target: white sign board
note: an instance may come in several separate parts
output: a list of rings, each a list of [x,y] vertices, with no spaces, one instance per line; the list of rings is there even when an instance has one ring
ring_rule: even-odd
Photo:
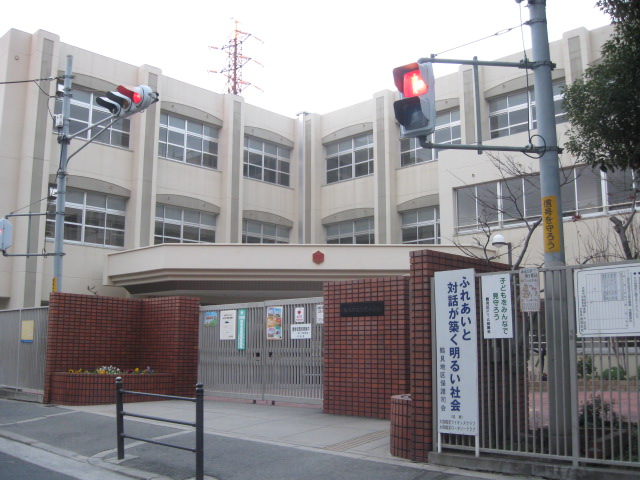
[[[226,310],[220,312],[220,340],[236,340],[237,322],[236,310]]]
[[[437,346],[437,384],[438,432],[471,435],[478,435],[479,425],[477,354],[477,326],[475,280],[475,273],[473,269],[450,271],[435,273],[436,332]]]
[[[540,309],[540,297],[539,276],[539,272],[537,268],[524,268],[519,270],[520,302],[520,308],[521,312],[538,312]]]
[[[303,307],[296,307],[295,310],[295,317],[294,319],[295,323],[304,323],[305,317],[305,308]]]
[[[482,293],[483,321],[483,326],[484,338],[490,339],[509,338],[513,338],[513,319],[512,300],[510,282],[510,274],[501,274],[486,275],[481,277]]]
[[[295,324],[291,326],[291,339],[311,339],[311,324]]]
[[[316,307],[316,323],[321,324],[325,323],[324,322],[323,304],[317,304]]]
[[[577,271],[574,276],[574,284],[576,300],[577,335],[581,337],[622,336],[633,336],[640,335],[640,265],[622,265],[607,267],[595,267]]]

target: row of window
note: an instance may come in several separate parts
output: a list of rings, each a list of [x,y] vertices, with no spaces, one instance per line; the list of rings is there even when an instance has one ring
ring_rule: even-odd
[[[66,196],[64,224],[64,241],[97,247],[124,247],[126,198],[118,196],[68,189]],[[173,243],[215,243],[216,214],[190,209],[159,204],[156,206],[154,244]],[[423,209],[402,213],[402,243],[439,243],[439,219],[437,206]],[[331,224],[326,226],[326,243],[331,244],[375,244],[373,217]],[[245,219],[243,222],[242,243],[290,243],[290,228],[285,226]],[[53,239],[55,232],[55,217],[56,205],[55,200],[51,200],[48,205],[46,224],[46,238]]]
[[[526,220],[541,216],[540,187],[539,174],[526,176],[460,188],[456,190],[455,195],[457,210],[457,233],[473,232],[487,225],[498,229],[515,224],[521,224]],[[629,208],[635,196],[634,181],[630,172],[620,171],[606,173],[586,167],[576,167],[560,171],[562,207],[564,217],[580,216],[614,211]]]
[[[158,157],[211,169],[218,169],[218,127],[165,112],[161,112],[158,151]],[[115,146],[129,148],[130,123],[128,119],[120,120],[107,128],[105,124],[88,130],[88,126],[109,117],[109,111],[95,104],[97,94],[75,89],[71,101],[70,134],[80,133],[77,138],[89,139],[96,135],[96,141]],[[326,183],[330,184],[374,174],[374,162],[373,133],[368,133],[326,144]],[[287,187],[290,186],[290,148],[270,142],[247,136],[244,144],[243,177]],[[537,128],[534,92],[529,90],[489,100],[489,115],[491,138],[496,138]],[[429,141],[442,144],[461,144],[460,110],[454,109],[437,115],[435,133],[429,137]],[[432,161],[438,158],[439,149],[423,149],[415,138],[400,140],[401,165],[405,166]],[[557,124],[567,120],[562,105],[562,88],[565,82],[555,82],[553,88]],[[62,100],[58,97],[55,108],[56,114],[61,112]]]

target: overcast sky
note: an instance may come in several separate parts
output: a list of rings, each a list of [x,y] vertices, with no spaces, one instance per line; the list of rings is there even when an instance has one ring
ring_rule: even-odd
[[[472,42],[469,46],[442,53],[440,58],[491,60],[530,47],[530,27],[524,26],[501,35],[494,34],[518,26],[530,18],[526,0],[520,4],[513,0],[408,0],[393,2],[354,0],[328,0],[313,2],[299,0],[155,1],[141,0],[96,2],[68,0],[62,2],[25,0],[4,2],[0,19],[0,36],[13,27],[31,33],[41,29],[58,34],[63,42],[138,66],[148,64],[160,68],[165,75],[224,94],[226,78],[206,71],[224,69],[227,59],[223,52],[208,47],[226,45],[238,19],[240,30],[253,34],[243,44],[243,55],[256,59],[263,66],[250,62],[243,70],[243,79],[263,89],[248,87],[242,94],[248,103],[292,117],[302,110],[321,114],[369,99],[379,90],[394,89],[391,71],[395,67]],[[611,22],[595,7],[596,0],[547,0],[549,40],[560,39],[563,32],[583,26],[591,30]],[[450,73],[456,66],[434,65],[436,77]]]

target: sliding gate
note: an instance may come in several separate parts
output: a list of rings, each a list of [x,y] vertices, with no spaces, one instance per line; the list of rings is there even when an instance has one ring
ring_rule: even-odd
[[[302,403],[322,404],[322,297],[227,305],[203,306],[200,311],[199,360],[199,381],[205,385],[205,395],[273,401],[290,401]]]

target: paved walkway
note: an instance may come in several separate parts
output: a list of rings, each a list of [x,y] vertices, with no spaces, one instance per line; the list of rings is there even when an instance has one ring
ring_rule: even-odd
[[[225,480],[416,480],[521,479],[532,477],[505,476],[415,463],[389,455],[389,421],[323,414],[319,407],[300,407],[207,400],[204,405],[205,427],[205,479]],[[195,455],[190,452],[127,439],[124,461],[117,461],[115,427],[115,406],[58,407],[0,399],[0,450],[16,458],[37,459],[53,454],[70,464],[62,467],[47,463],[47,468],[78,479],[106,479],[187,480],[195,477]],[[125,417],[125,433],[142,438],[148,438],[189,447],[195,444],[194,428]],[[183,401],[162,401],[124,404],[126,412],[193,422],[195,415],[195,403]],[[86,473],[78,474],[78,468]]]

